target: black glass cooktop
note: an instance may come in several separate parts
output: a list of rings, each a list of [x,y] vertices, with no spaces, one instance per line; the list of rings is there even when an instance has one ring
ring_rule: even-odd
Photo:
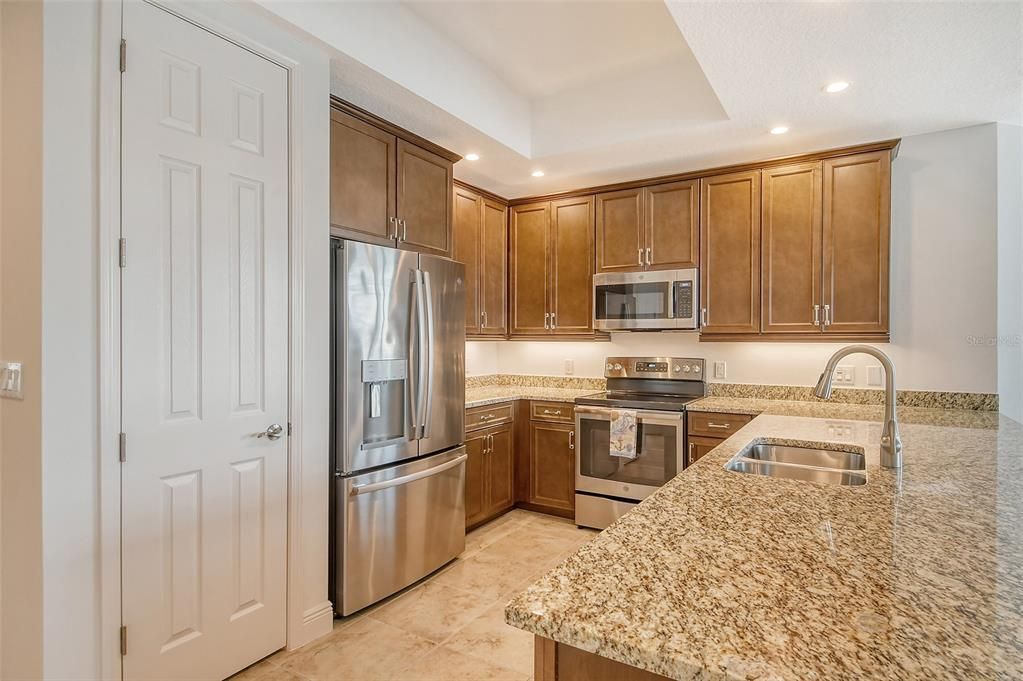
[[[684,411],[687,404],[702,396],[654,394],[609,391],[575,398],[575,404],[611,408],[663,411]]]

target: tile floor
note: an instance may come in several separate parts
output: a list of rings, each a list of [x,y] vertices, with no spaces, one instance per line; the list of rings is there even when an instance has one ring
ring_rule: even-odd
[[[503,609],[509,599],[597,534],[593,531],[579,529],[571,521],[517,509],[468,534],[465,551],[452,563],[421,582],[361,612],[334,623],[333,633],[300,649],[279,652],[231,677],[240,681],[531,681],[533,669],[533,635],[504,624]]]

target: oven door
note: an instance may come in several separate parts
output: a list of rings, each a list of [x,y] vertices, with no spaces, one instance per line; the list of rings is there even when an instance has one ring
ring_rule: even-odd
[[[641,500],[683,470],[684,412],[637,411],[637,457],[631,460],[610,455],[610,433],[611,409],[594,407],[576,406],[576,491],[593,493],[628,499]]]

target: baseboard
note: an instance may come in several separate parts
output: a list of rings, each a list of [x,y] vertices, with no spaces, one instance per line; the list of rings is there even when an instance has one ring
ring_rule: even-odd
[[[329,600],[305,611],[301,625],[290,631],[286,649],[293,650],[302,647],[330,633],[333,627],[333,607]]]

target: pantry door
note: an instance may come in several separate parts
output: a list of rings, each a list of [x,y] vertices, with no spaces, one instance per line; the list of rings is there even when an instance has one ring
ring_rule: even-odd
[[[254,53],[151,4],[129,0],[124,5],[125,72],[122,77],[122,230],[125,244],[122,278],[122,425],[126,454],[122,467],[122,607],[126,646],[123,664],[124,679],[221,679],[286,645],[288,303],[288,71]]]

